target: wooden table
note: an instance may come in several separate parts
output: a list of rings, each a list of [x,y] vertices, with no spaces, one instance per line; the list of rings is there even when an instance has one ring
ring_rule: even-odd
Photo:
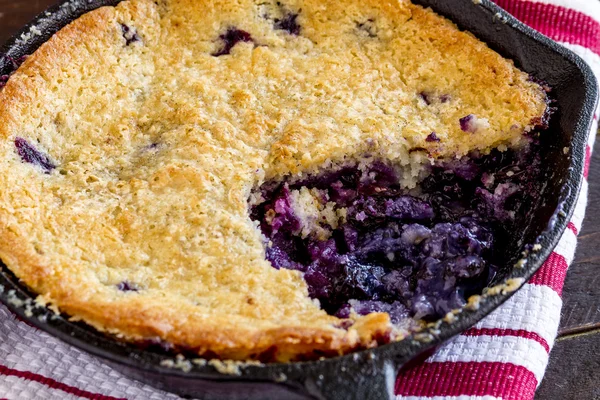
[[[579,244],[576,258],[568,273],[563,294],[564,306],[558,340],[552,352],[547,372],[536,397],[537,400],[573,399],[580,400],[600,400],[600,139],[596,145],[589,178],[590,186],[589,204],[583,229],[579,237]],[[54,4],[57,0],[0,0],[0,44],[6,40],[24,24],[47,7]]]
[[[563,306],[561,323],[559,329],[559,336],[551,354],[550,361],[546,374],[536,396],[536,400],[573,399],[600,400],[600,140],[596,140],[589,176],[589,190],[588,205],[582,231],[579,236],[578,246],[575,260],[568,272],[563,292]]]

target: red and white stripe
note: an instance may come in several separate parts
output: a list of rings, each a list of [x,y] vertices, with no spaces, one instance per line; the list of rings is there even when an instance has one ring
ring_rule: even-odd
[[[10,389],[2,394],[10,398],[36,398],[42,393],[48,393],[48,389],[54,389],[54,394],[59,394],[55,391],[60,391],[60,398],[67,400],[83,399],[106,400],[116,400],[115,397],[101,395],[76,388],[38,374],[27,371],[20,371],[4,367],[0,367],[0,373],[3,377],[5,382],[10,385]]]
[[[534,3],[539,3],[548,5],[553,5],[559,7],[564,10],[572,10],[583,14],[597,20],[600,13],[600,2],[592,1],[584,1],[562,0],[529,0],[529,2]],[[515,10],[510,10],[506,3],[512,1],[510,0],[505,2],[497,1],[498,4],[505,9],[510,12]],[[514,13],[520,20],[522,15],[517,15]]]
[[[11,399],[66,399],[75,398],[101,400],[132,399],[166,400],[180,398],[175,395],[166,393],[125,377],[94,357],[67,344],[19,320],[3,306],[0,306],[0,365],[0,395]]]
[[[421,365],[400,374],[396,383],[397,399],[429,399],[443,400],[488,398],[493,399],[528,400],[533,398],[537,387],[541,381],[557,331],[560,318],[562,288],[568,267],[573,259],[576,246],[576,238],[581,228],[587,202],[589,162],[598,126],[598,109],[587,148],[583,183],[579,200],[568,228],[554,251],[542,267],[526,285],[501,307],[475,326],[442,347]],[[509,11],[516,17],[577,53],[590,65],[596,76],[600,78],[600,1],[550,0],[496,0],[497,4]]]
[[[442,347],[424,363],[400,374],[396,383],[396,398],[406,400],[528,400],[533,399],[535,390],[542,378],[557,331],[562,303],[561,296],[566,270],[572,261],[587,202],[588,184],[586,179],[572,220],[554,252],[544,265],[527,284],[502,306],[476,325]],[[126,399],[177,399],[177,396],[160,391],[125,377],[93,357],[58,340],[18,320],[4,307],[0,307],[0,395],[8,399],[92,399],[103,400]],[[498,4],[526,23],[579,54],[600,78],[600,2],[592,0],[497,0]],[[585,177],[589,169],[589,159],[598,126],[596,117],[587,151]]]
[[[435,396],[427,397],[427,399],[436,400],[501,400],[501,397],[489,396],[472,396],[462,395],[460,396]],[[420,396],[402,396],[401,399],[406,400],[418,400],[423,398]]]
[[[495,2],[523,22],[553,39],[559,42],[582,46],[596,53],[600,53],[600,19],[597,4],[586,4],[598,2],[579,0],[572,1],[566,0],[562,1],[550,0],[539,1],[521,0],[496,0]]]

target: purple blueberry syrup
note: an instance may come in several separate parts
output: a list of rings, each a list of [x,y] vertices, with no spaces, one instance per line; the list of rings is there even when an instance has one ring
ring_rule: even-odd
[[[218,51],[212,54],[212,55],[216,57],[229,54],[231,50],[237,43],[242,42],[253,42],[253,39],[250,33],[233,27],[228,29],[226,33],[220,35],[220,38],[223,42],[223,47]]]
[[[122,31],[122,35],[126,41],[126,46],[128,46],[131,44],[135,42],[141,41],[141,38],[135,30],[124,24],[121,24]]]
[[[52,161],[49,156],[41,152],[27,141],[26,139],[20,137],[16,137],[14,141],[17,153],[20,157],[22,161],[38,166],[48,175],[56,166]]]
[[[495,150],[487,156],[472,155],[461,160],[433,165],[430,175],[421,182],[419,190],[409,191],[401,187],[395,170],[385,162],[373,161],[367,168],[354,166],[308,178],[300,182],[267,183],[259,189],[264,201],[251,207],[251,218],[259,223],[262,232],[267,239],[266,257],[275,268],[286,268],[303,272],[310,296],[320,301],[321,307],[329,313],[344,318],[348,317],[351,309],[362,315],[377,311],[389,313],[393,322],[405,324],[413,319],[436,320],[452,310],[464,306],[469,295],[479,293],[492,282],[499,268],[507,262],[506,247],[515,224],[523,219],[539,192],[539,157],[531,145],[529,150],[500,152]],[[317,210],[329,210],[328,219],[319,211],[312,215],[299,206],[301,195],[319,204]],[[331,215],[338,216],[337,222],[331,223]]]

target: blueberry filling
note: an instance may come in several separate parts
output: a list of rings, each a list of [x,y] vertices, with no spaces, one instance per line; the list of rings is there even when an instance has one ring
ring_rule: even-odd
[[[25,139],[20,137],[16,137],[14,141],[17,153],[20,157],[22,161],[35,165],[39,166],[48,175],[56,166],[52,161],[49,156],[41,152],[32,145]]]
[[[161,145],[161,144],[157,142],[154,142],[149,145],[145,147],[145,150],[154,150],[158,149]]]
[[[465,305],[470,295],[479,293],[492,282],[499,268],[507,262],[506,247],[517,220],[521,222],[539,192],[539,158],[533,143],[528,150],[496,152],[483,156],[475,154],[460,160],[435,164],[427,178],[422,181],[418,190],[408,190],[401,187],[395,169],[381,161],[373,161],[367,167],[356,165],[311,177],[298,182],[267,183],[260,188],[260,202],[251,206],[251,218],[259,223],[261,231],[267,239],[266,257],[275,269],[284,268],[302,271],[311,297],[319,300],[322,308],[331,314],[345,319],[353,309],[356,313],[388,312],[394,323],[409,324],[416,319],[430,321],[440,318],[450,311]]]
[[[253,39],[250,33],[236,28],[229,28],[225,34],[220,35],[220,38],[223,42],[223,47],[218,51],[212,54],[212,55],[216,57],[229,54],[231,50],[237,43],[242,42],[253,42]]]
[[[143,349],[147,351],[164,352],[170,352],[175,350],[175,346],[168,342],[164,341],[159,338],[152,338],[150,339],[145,339],[137,342],[139,346]]]
[[[12,57],[7,55],[3,55],[3,57],[9,60],[10,64],[9,68],[8,69],[7,74],[1,75],[0,76],[0,89],[1,89],[5,86],[9,79],[12,73],[17,70],[22,63],[26,60],[28,56],[26,55],[23,56],[17,59],[15,59]]]
[[[117,289],[124,292],[134,291],[135,292],[139,291],[139,287],[135,284],[128,281],[122,281],[117,285]]]
[[[425,140],[428,142],[439,142],[440,140],[435,132],[431,132],[426,138]]]
[[[275,30],[281,30],[285,31],[291,35],[298,36],[301,31],[301,26],[297,20],[301,11],[301,9],[296,12],[290,10],[280,2],[275,3],[276,8],[269,7],[268,3],[262,3],[261,6],[266,6],[262,13],[262,17],[271,21]]]
[[[18,69],[23,62],[28,58],[28,55],[24,55],[16,59],[10,56],[6,55],[4,55],[10,62],[12,66],[12,69],[13,71]]]
[[[477,129],[477,119],[475,115],[474,114],[470,114],[460,119],[459,118],[459,122],[461,130],[465,132],[471,133],[475,133]]]
[[[420,92],[419,95],[420,98],[424,101],[426,105],[431,105],[432,101],[431,95],[425,92]]]
[[[436,95],[432,93],[424,91],[418,93],[419,98],[421,98],[425,104],[429,106],[430,105],[437,101],[441,103],[446,103],[450,101],[452,97],[448,94],[443,94],[439,96]]]
[[[135,30],[124,24],[121,24],[123,38],[126,40],[126,46],[128,46],[133,43],[136,42],[141,41],[140,37]]]
[[[300,34],[301,28],[297,21],[299,14],[290,12],[284,14],[284,16],[280,19],[278,18],[274,19],[274,25],[275,29],[288,31],[288,33],[296,36]]]

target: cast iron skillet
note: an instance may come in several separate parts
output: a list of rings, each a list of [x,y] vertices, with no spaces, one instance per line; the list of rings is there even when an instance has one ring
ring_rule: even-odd
[[[173,368],[173,355],[159,350],[141,349],[106,336],[83,324],[70,322],[66,316],[58,316],[44,308],[32,306],[31,299],[36,297],[0,262],[0,300],[23,319],[66,342],[100,357],[116,369],[127,375],[157,387],[189,397],[212,399],[392,399],[395,375],[399,368],[425,355],[441,343],[476,323],[510,297],[513,291],[501,291],[497,295],[484,295],[477,309],[465,310],[451,324],[443,322],[403,341],[341,357],[312,362],[239,366],[239,374],[220,373],[212,365],[197,365],[180,358]],[[511,265],[506,266],[497,283],[512,277],[517,288],[537,270],[555,247],[573,212],[581,183],[586,142],[597,100],[597,85],[591,70],[579,57],[518,21],[488,0],[476,4],[471,0],[415,0],[419,4],[430,7],[472,33],[504,56],[513,59],[517,66],[550,85],[557,110],[542,141],[546,186],[530,220],[522,221],[523,232],[517,232],[510,248],[515,249]],[[103,5],[114,5],[120,0],[71,0],[54,7],[38,17],[7,43],[0,52],[10,56],[0,58],[0,75],[11,72],[12,60],[33,52],[56,31],[84,13]],[[541,251],[527,252],[525,244],[541,244]],[[35,26],[42,35],[25,35]]]

